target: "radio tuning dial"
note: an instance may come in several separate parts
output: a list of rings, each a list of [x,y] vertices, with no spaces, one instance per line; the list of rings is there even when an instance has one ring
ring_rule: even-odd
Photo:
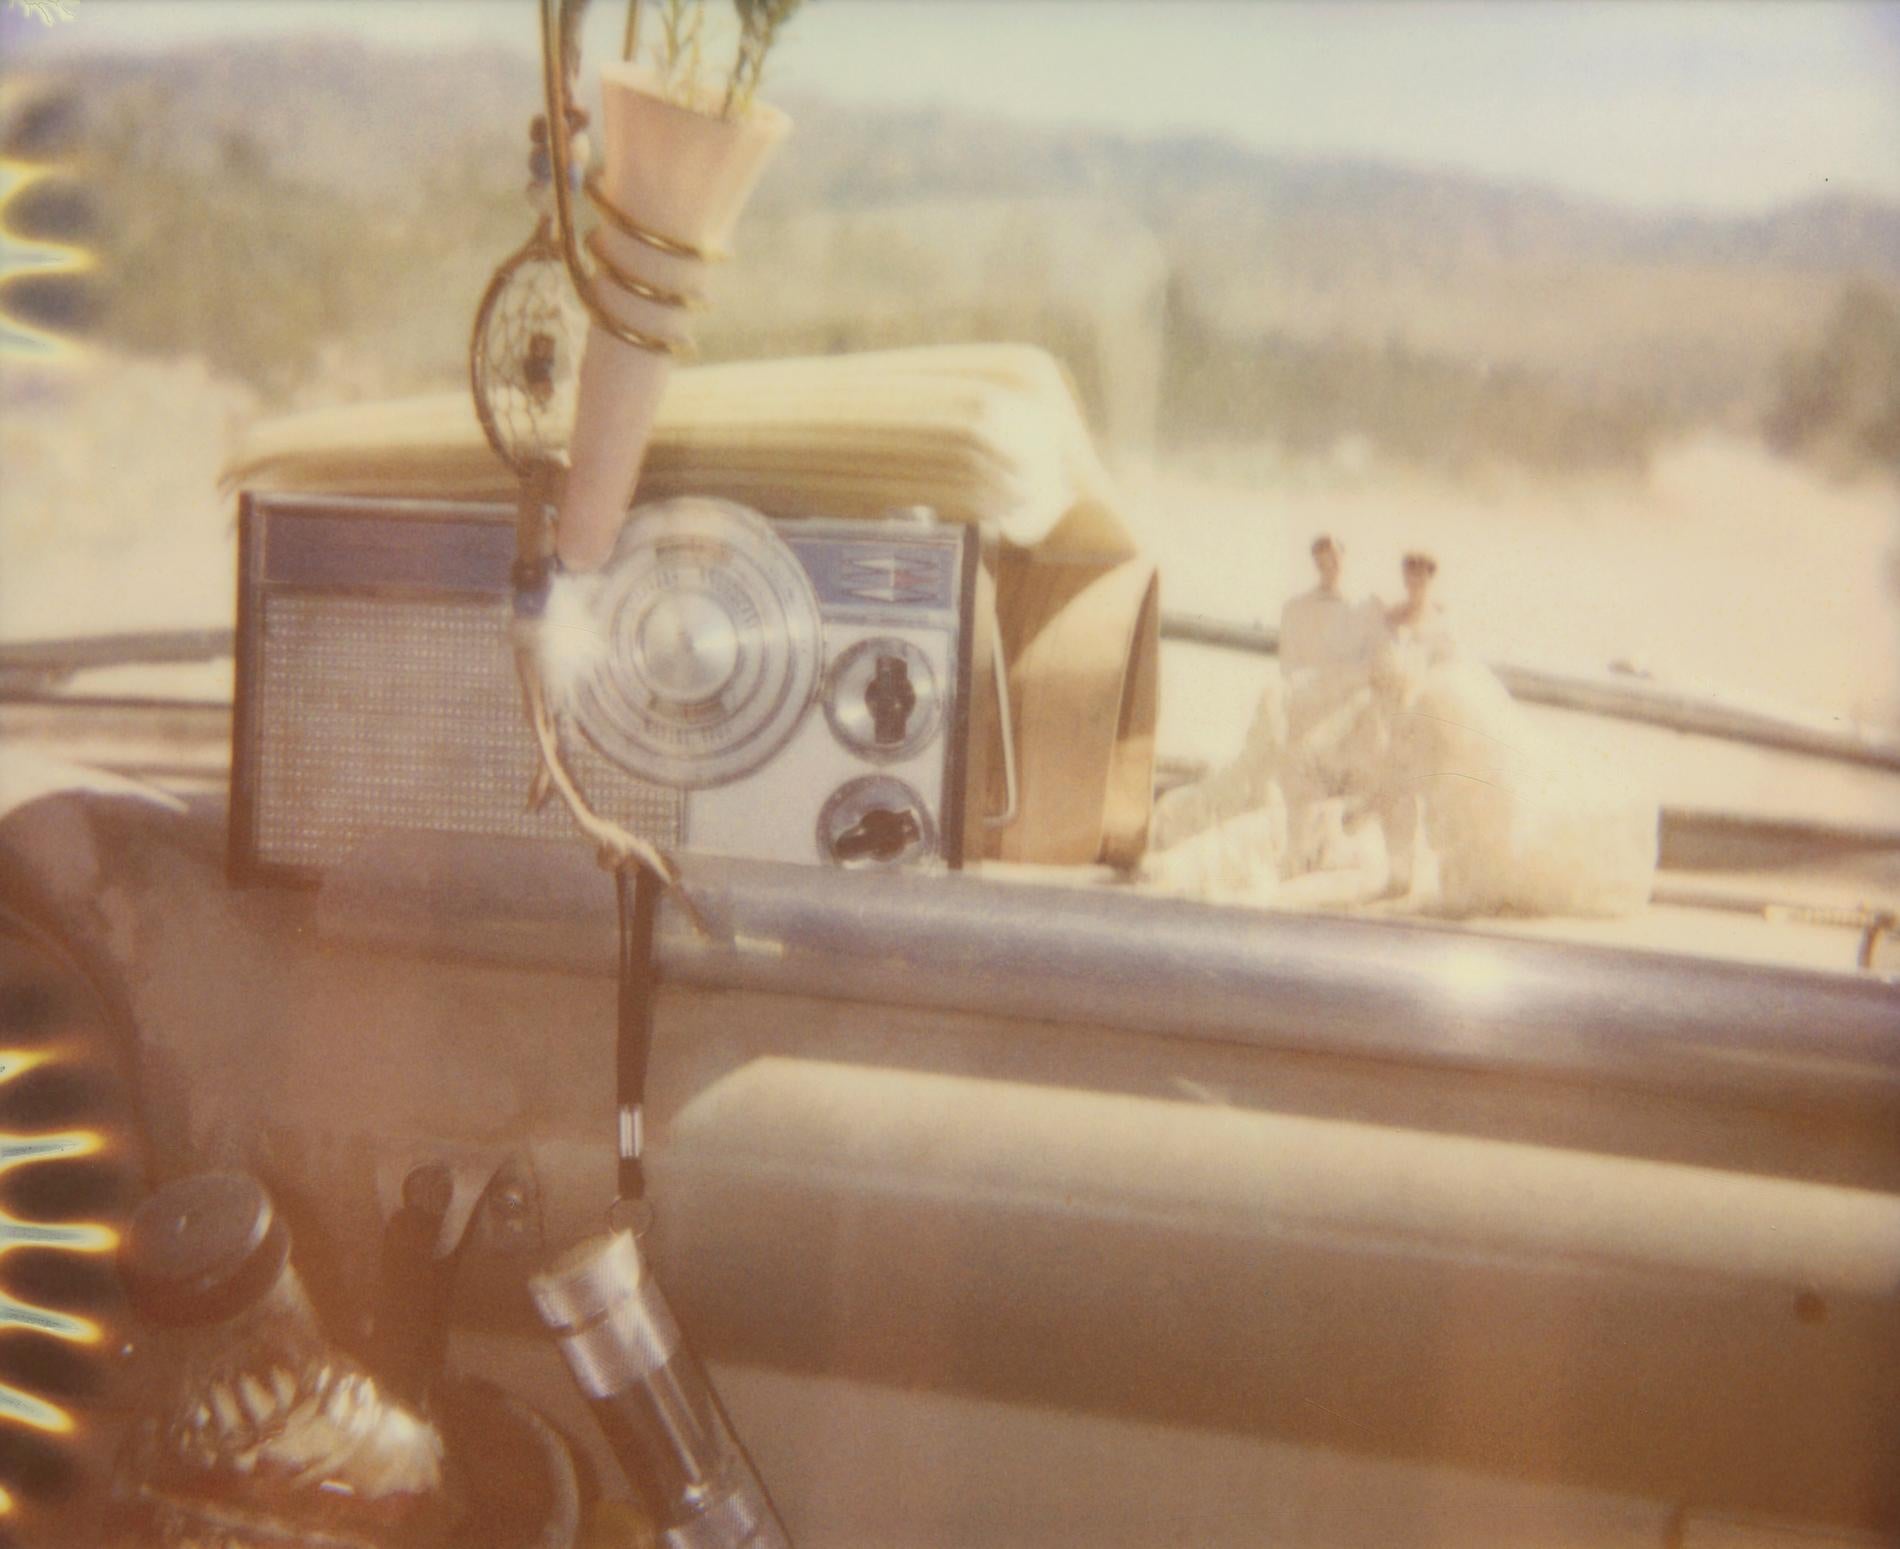
[[[695,703],[713,697],[731,681],[741,656],[738,627],[729,611],[710,593],[694,592],[657,598],[639,622],[636,651],[645,676],[666,697],[680,703]]]
[[[783,746],[814,698],[823,654],[819,606],[804,567],[762,517],[733,502],[688,496],[644,508],[629,521],[594,602],[594,625],[606,646],[576,692],[577,721],[600,752],[638,777],[684,790],[740,779]]]

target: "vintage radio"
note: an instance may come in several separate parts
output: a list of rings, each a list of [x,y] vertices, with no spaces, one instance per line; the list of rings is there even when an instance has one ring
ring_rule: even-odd
[[[577,684],[567,708],[572,766],[599,812],[668,849],[848,867],[960,862],[965,850],[978,543],[970,527],[908,516],[883,520],[767,519],[729,502],[686,498],[638,513],[588,607],[606,658]],[[237,681],[231,816],[232,871],[243,879],[316,879],[389,835],[534,838],[573,843],[573,823],[558,801],[531,812],[525,800],[539,757],[522,709],[510,638],[515,508],[501,505],[257,493],[241,500]]]

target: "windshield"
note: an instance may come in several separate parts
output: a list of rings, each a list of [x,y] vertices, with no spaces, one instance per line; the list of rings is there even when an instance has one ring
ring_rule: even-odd
[[[1900,464],[1900,180],[1889,152],[1900,132],[1899,34],[1891,7],[1618,7],[1099,5],[826,4],[800,17],[771,57],[769,94],[798,126],[753,201],[696,335],[708,362],[989,340],[1029,343],[1060,361],[1110,475],[1117,519],[1161,575],[1155,852],[1228,823],[1217,786],[1272,716],[1282,803],[1273,878],[1366,868],[1348,895],[1407,889],[1396,857],[1431,811],[1394,819],[1363,776],[1376,756],[1521,788],[1580,758],[1625,773],[1635,803],[1882,831],[1891,821],[1900,670],[1895,481]],[[234,498],[219,476],[252,427],[282,413],[463,388],[471,317],[496,264],[529,233],[526,123],[541,105],[533,7],[504,4],[12,4],[7,9],[0,637],[15,643],[138,631],[158,659],[217,656],[233,612]],[[1391,639],[1413,651],[1388,700],[1473,731],[1465,746],[1392,753],[1393,715],[1359,725],[1381,754],[1312,729],[1339,707],[1312,685],[1342,651],[1368,672]],[[1775,731],[1768,745],[1684,745],[1669,729],[1713,703]],[[139,691],[228,695],[228,660],[102,682]],[[1500,681],[1531,719],[1486,720],[1489,681],[1426,672],[1447,648]],[[1546,743],[1536,775],[1492,771],[1477,743]],[[1220,892],[1205,856],[1186,856],[1159,885]],[[616,52],[618,6],[590,17],[587,58]],[[1787,762],[1787,736],[1854,757]]]

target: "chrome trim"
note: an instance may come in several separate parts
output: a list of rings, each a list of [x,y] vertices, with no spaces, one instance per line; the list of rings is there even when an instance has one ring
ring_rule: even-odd
[[[1609,682],[1495,662],[1491,667],[1518,700],[1668,728],[1686,733],[1900,771],[1900,739],[1876,731],[1845,732],[1638,681]],[[0,697],[8,697],[14,679],[60,679],[82,670],[129,665],[154,665],[217,660],[233,655],[233,631],[220,628],[85,636],[0,643]],[[1162,639],[1263,656],[1277,655],[1278,630],[1180,613],[1162,614]],[[514,509],[486,502],[391,500],[378,502],[395,515],[411,507],[453,515]],[[272,495],[274,505],[332,506],[344,496]]]
[[[857,872],[686,857],[685,881],[715,934],[702,938],[670,902],[662,910],[658,960],[665,980],[680,985],[942,1010],[978,1017],[1088,1025],[1178,1039],[1660,1091],[1787,1107],[1842,1104],[1900,1110],[1900,980],[1764,966],[1611,947],[1486,935],[1455,925],[1255,911],[1158,897],[1111,884],[1059,887],[975,875]],[[599,873],[584,853],[518,843],[431,847],[426,854],[393,843],[378,850],[373,869],[338,874],[319,897],[319,931],[404,951],[444,952],[606,974],[613,963],[613,917]]]
[[[1667,728],[1671,730],[1900,771],[1900,738],[1873,730],[1842,730],[1637,680],[1609,681],[1504,663],[1488,664],[1516,700]],[[1161,638],[1250,654],[1278,656],[1278,629],[1180,613],[1163,613],[1160,623]]]
[[[1012,723],[1012,713],[997,605],[992,591],[989,598],[989,619],[992,645],[991,654],[1005,786],[1005,804],[1002,811],[983,815],[985,829],[1000,830],[1013,826],[1019,814],[1019,788]]]

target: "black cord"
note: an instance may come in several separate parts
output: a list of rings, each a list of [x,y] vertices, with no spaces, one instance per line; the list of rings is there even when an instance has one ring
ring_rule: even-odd
[[[645,1187],[641,1158],[644,1142],[644,1101],[652,1039],[654,1002],[657,985],[654,951],[660,882],[644,866],[624,866],[615,871],[618,924],[618,990],[616,1063],[619,1187],[622,1200],[643,1200]]]

